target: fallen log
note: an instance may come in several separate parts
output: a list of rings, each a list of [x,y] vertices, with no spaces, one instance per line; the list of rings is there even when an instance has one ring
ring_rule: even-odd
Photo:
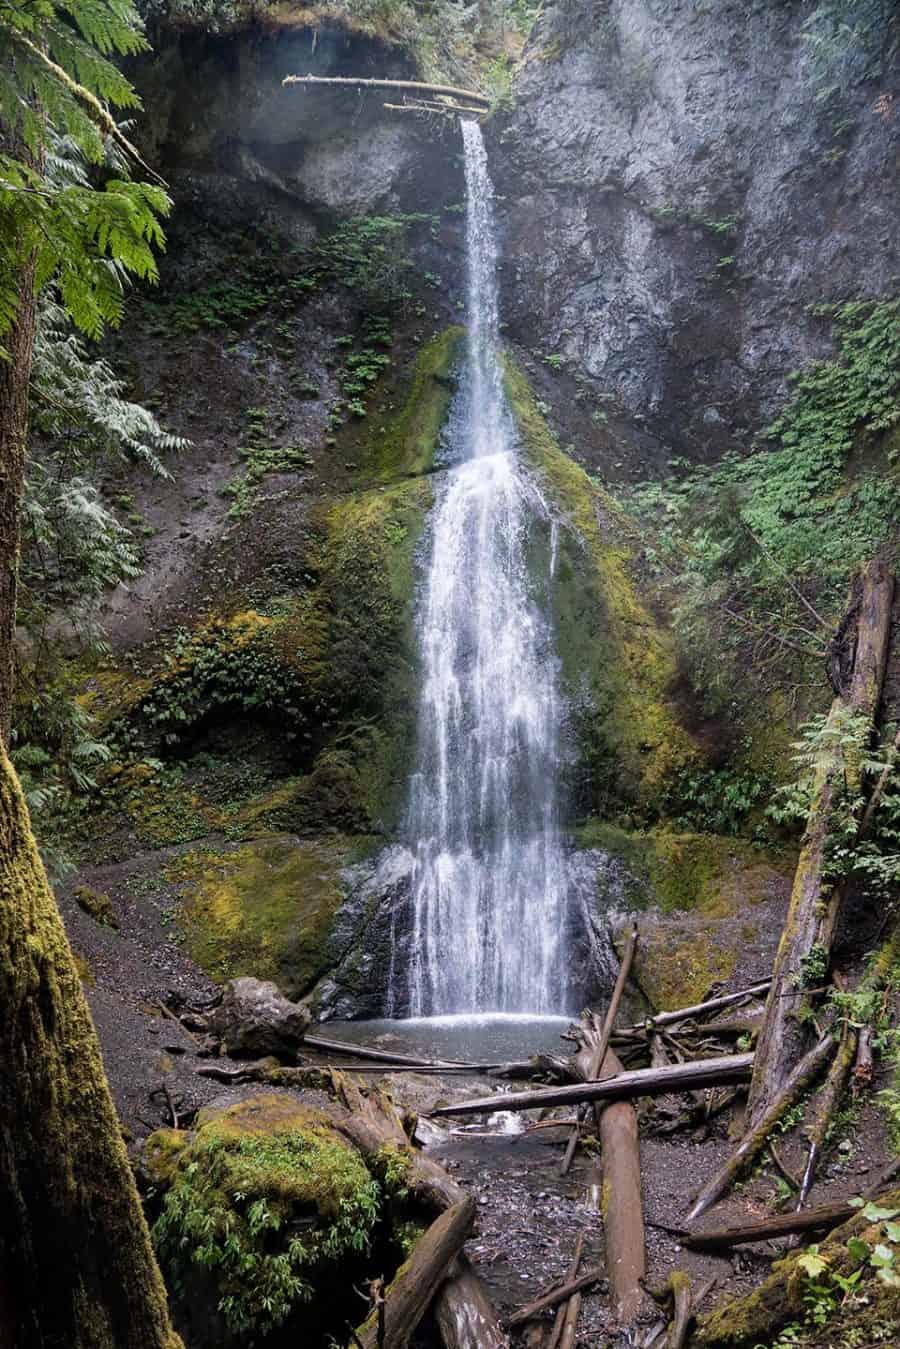
[[[865,738],[860,735],[858,745],[849,745],[839,729],[851,715],[870,733],[881,695],[889,640],[894,578],[884,563],[877,559],[865,565],[853,583],[850,612],[855,617],[855,653],[848,687],[835,698],[826,724],[834,733],[816,763],[811,804],[794,880],[787,918],[775,962],[772,984],[758,1041],[748,1103],[748,1119],[755,1124],[763,1118],[802,1053],[805,1030],[798,1013],[808,993],[804,985],[804,967],[814,950],[819,960],[829,958],[842,888],[829,879],[828,847],[837,815],[861,792],[861,763],[866,750]]]
[[[814,1116],[807,1133],[809,1147],[806,1162],[798,1191],[796,1207],[798,1211],[803,1209],[812,1186],[829,1127],[847,1085],[856,1054],[857,1032],[849,1023],[845,1023],[837,1051],[832,1061],[822,1090],[817,1096],[814,1106]]]
[[[440,1285],[446,1276],[448,1268],[458,1255],[467,1237],[475,1212],[475,1204],[471,1197],[467,1197],[442,1213],[417,1242],[410,1257],[384,1292],[384,1306],[374,1309],[363,1325],[355,1332],[362,1349],[405,1349]]]
[[[770,988],[772,982],[770,978],[732,994],[724,995],[689,1006],[656,1014],[642,1023],[637,1023],[625,1029],[624,1033],[634,1033],[673,1024],[682,1021],[706,1015],[717,1010],[732,1006],[767,992]]]
[[[566,1306],[562,1335],[559,1343],[560,1349],[575,1349],[577,1337],[577,1327],[581,1309],[582,1299],[581,1291],[571,1296]]]
[[[752,1053],[716,1057],[658,1068],[639,1069],[621,1073],[609,1080],[545,1087],[516,1093],[498,1094],[436,1108],[431,1112],[434,1117],[492,1112],[497,1110],[514,1111],[585,1102],[626,1100],[647,1095],[656,1095],[702,1087],[729,1085],[749,1080],[754,1062]]]
[[[508,1327],[513,1328],[539,1316],[542,1312],[567,1300],[574,1294],[596,1283],[605,1282],[604,1270],[597,1266],[588,1270],[541,1296],[512,1314],[507,1321]]]
[[[490,108],[490,98],[480,92],[453,86],[402,80],[349,77],[324,77],[309,75],[289,75],[283,78],[282,85],[330,86],[361,89],[385,89],[391,91],[402,90],[419,94],[430,94],[462,99],[484,108]]]
[[[872,1026],[864,1026],[859,1032],[854,1064],[853,1069],[853,1087],[854,1093],[871,1086],[874,1073],[873,1036]]]
[[[441,1286],[435,1301],[435,1316],[445,1349],[509,1349],[509,1341],[502,1329],[481,1281],[475,1274],[464,1255],[460,1255],[451,1269],[449,1276]]]
[[[598,1077],[608,1049],[622,996],[632,965],[638,937],[637,923],[633,923],[622,958],[616,980],[599,1037],[595,1045],[591,1046],[591,1055],[586,1074],[586,1080],[593,1080]],[[578,1141],[579,1131],[577,1126],[573,1131],[567,1145],[560,1169],[560,1175],[568,1174]],[[620,1062],[616,1071],[622,1071],[622,1066]]]
[[[693,1249],[706,1250],[726,1249],[734,1246],[781,1238],[789,1235],[833,1227],[846,1220],[858,1211],[858,1207],[841,1200],[746,1223],[703,1231],[684,1231],[681,1241]]]
[[[448,1069],[484,1070],[494,1065],[466,1063],[462,1061],[428,1060],[415,1056],[407,1055],[321,1036],[306,1034],[302,1041],[302,1046],[347,1057],[375,1061],[379,1063],[416,1068],[423,1070],[442,1071]]]
[[[854,1092],[858,1089],[857,1078],[864,1039],[871,1045],[871,1028],[866,1026],[859,1029],[848,1020],[844,1024],[837,1053],[832,1063],[824,1086],[816,1101],[813,1121],[807,1133],[809,1148],[796,1206],[797,1210],[802,1209],[810,1192],[832,1120],[838,1109],[852,1071],[854,1078]],[[878,992],[900,953],[900,923],[884,943],[860,982],[857,993]]]
[[[830,1034],[823,1037],[813,1049],[809,1051],[793,1071],[760,1120],[749,1129],[731,1157],[701,1191],[688,1214],[687,1222],[693,1221],[715,1203],[753,1160],[766,1143],[770,1132],[785,1111],[793,1105],[824,1068],[836,1045]]]
[[[637,1116],[632,1104],[620,1102],[603,1109],[599,1122],[603,1178],[601,1204],[604,1225],[606,1261],[614,1316],[620,1325],[630,1326],[639,1314],[643,1300],[641,1284],[646,1272],[645,1232],[643,1219],[639,1144]],[[608,1050],[605,1062],[614,1069],[618,1062]]]
[[[637,922],[631,928],[610,1001],[598,1040],[591,1048],[591,1056],[584,1079],[591,1083],[599,1074],[610,1043],[619,1007],[631,969],[637,944]],[[577,1124],[568,1141],[560,1168],[560,1175],[567,1175],[578,1143],[579,1129]],[[588,1106],[582,1106],[578,1118],[584,1118]],[[622,1071],[622,1064],[618,1063],[617,1073]]]

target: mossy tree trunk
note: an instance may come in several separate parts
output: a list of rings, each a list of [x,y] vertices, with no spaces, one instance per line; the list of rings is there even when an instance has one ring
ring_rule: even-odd
[[[817,766],[810,809],[797,866],[784,931],[778,949],[763,1025],[758,1038],[748,1105],[751,1126],[762,1120],[802,1054],[806,1031],[799,1012],[807,994],[804,984],[805,965],[815,949],[827,964],[838,916],[842,889],[829,875],[829,847],[848,800],[857,800],[862,788],[862,761],[868,744],[860,742],[858,748],[841,743],[822,753]],[[829,724],[837,733],[842,719],[851,714],[865,726],[867,739],[879,706],[888,650],[894,577],[882,561],[876,560],[864,566],[854,583],[850,609],[855,629],[852,671],[845,691],[835,699],[829,714]]]
[[[0,747],[0,1344],[18,1349],[180,1349],[181,1343],[170,1324],[164,1287],[155,1259],[102,1065],[98,1042],[60,917],[35,845],[21,788],[6,755]]]

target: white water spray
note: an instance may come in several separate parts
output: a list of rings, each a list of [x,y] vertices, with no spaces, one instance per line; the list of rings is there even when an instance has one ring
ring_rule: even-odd
[[[553,632],[535,596],[534,557],[526,559],[529,526],[540,520],[545,533],[553,534],[543,497],[517,456],[515,430],[504,392],[499,355],[496,248],[491,186],[479,124],[462,122],[467,194],[468,363],[451,428],[456,465],[448,472],[434,511],[431,554],[418,616],[423,678],[419,710],[417,763],[412,782],[408,827],[413,855],[413,951],[409,971],[409,1008],[412,1015],[494,1011],[546,1013],[565,1009],[566,862],[560,834],[557,793],[561,707]]]

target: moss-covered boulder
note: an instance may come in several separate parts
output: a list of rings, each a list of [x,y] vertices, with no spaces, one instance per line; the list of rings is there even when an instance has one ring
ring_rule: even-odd
[[[182,1146],[174,1146],[169,1130],[153,1135],[146,1146],[152,1173],[164,1192],[152,1235],[192,1345],[276,1343],[268,1337],[282,1326],[295,1343],[322,1343],[328,1330],[341,1330],[347,1315],[344,1291],[362,1274],[380,1216],[382,1191],[357,1149],[337,1132],[327,1112],[273,1091],[223,1108],[209,1107],[200,1113],[195,1130]]]

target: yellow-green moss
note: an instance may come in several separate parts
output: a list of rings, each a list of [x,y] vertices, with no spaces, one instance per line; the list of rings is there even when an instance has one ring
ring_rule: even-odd
[[[738,967],[742,952],[748,943],[759,942],[762,917],[754,918],[754,909],[778,892],[788,893],[794,857],[765,855],[745,840],[714,835],[678,834],[660,828],[641,832],[631,832],[594,819],[574,832],[578,846],[602,849],[623,863],[628,907],[657,909],[661,915],[647,915],[634,963],[637,982],[656,1010],[688,1005],[703,998],[714,983],[728,980]]]
[[[4,1328],[12,1344],[59,1343],[70,1349],[182,1349],[169,1323],[165,1291],[156,1264],[102,1065],[99,1046],[70,947],[31,832],[26,805],[14,771],[0,747],[0,1053],[9,1113],[0,1137],[0,1175],[12,1218],[0,1238],[0,1264],[4,1271]]]
[[[126,765],[111,764],[104,781],[107,810],[106,828],[112,830],[118,818],[123,818],[141,841],[152,846],[163,846],[192,841],[224,827],[227,821],[221,810],[202,799],[200,794],[155,763],[140,761]]]
[[[168,1128],[155,1131],[145,1142],[142,1157],[143,1167],[152,1183],[158,1186],[168,1186],[174,1178],[177,1164],[191,1136],[187,1132]]]
[[[288,995],[297,996],[308,990],[327,966],[330,928],[341,897],[340,873],[348,858],[350,846],[345,838],[298,842],[294,839],[263,839],[228,851],[196,850],[175,859],[166,870],[166,878],[181,885],[182,897],[177,920],[190,956],[213,977],[221,981],[245,975],[274,980]]]
[[[754,896],[763,897],[773,878],[792,874],[796,859],[792,854],[763,854],[749,841],[729,836],[671,832],[662,828],[630,832],[601,820],[590,820],[572,833],[579,847],[603,849],[622,861],[632,881],[628,883],[628,902],[639,907],[654,905],[666,912],[699,910],[713,918],[732,914],[737,906],[755,903]]]
[[[438,438],[446,418],[452,393],[451,374],[461,348],[463,329],[455,325],[434,336],[420,351],[414,364],[402,410],[377,430],[364,451],[361,468],[365,476],[375,475],[380,482],[392,482],[399,478],[427,473],[432,466]]]
[[[760,1286],[744,1297],[725,1299],[710,1313],[703,1317],[690,1343],[696,1349],[750,1349],[773,1342],[784,1325],[790,1321],[803,1322],[806,1309],[804,1297],[809,1281],[800,1263],[804,1253],[798,1252],[775,1262],[770,1275]],[[870,1269],[861,1289],[842,1306],[830,1325],[815,1328],[811,1323],[807,1343],[838,1348],[842,1343],[835,1331],[847,1336],[845,1345],[875,1343],[867,1337],[856,1338],[848,1334],[855,1325],[860,1332],[878,1325],[900,1324],[900,1292],[884,1286]],[[860,1238],[873,1250],[883,1238],[879,1224],[873,1224],[860,1213],[834,1231],[820,1247],[820,1252],[835,1272],[845,1277],[856,1267],[845,1243],[852,1237]],[[900,1207],[900,1189],[878,1200],[888,1208]],[[895,1343],[891,1338],[882,1343]]]
[[[99,924],[117,929],[119,925],[116,913],[109,895],[83,884],[76,887],[73,892],[73,896],[79,907]]]
[[[641,809],[654,809],[667,776],[697,757],[698,751],[688,731],[680,724],[671,693],[677,676],[674,644],[640,599],[629,571],[631,557],[624,520],[618,507],[559,446],[540,412],[525,377],[511,359],[506,360],[506,387],[525,450],[563,519],[558,555],[554,602],[559,648],[565,680],[582,703],[586,684],[590,703],[582,719],[581,748],[593,778],[594,808],[602,810],[614,799],[633,799]]]
[[[89,962],[85,956],[79,952],[73,950],[73,959],[78,975],[83,987],[88,988],[92,988],[96,985],[96,980]]]
[[[211,1272],[218,1298],[218,1307],[231,1331],[262,1334],[286,1321],[299,1307],[321,1293],[320,1280],[339,1273],[349,1279],[360,1255],[365,1253],[380,1212],[380,1190],[357,1150],[336,1131],[327,1115],[286,1095],[271,1094],[252,1098],[220,1112],[204,1110],[198,1130],[174,1160],[170,1185],[153,1232],[159,1250],[176,1279],[194,1265]]]

